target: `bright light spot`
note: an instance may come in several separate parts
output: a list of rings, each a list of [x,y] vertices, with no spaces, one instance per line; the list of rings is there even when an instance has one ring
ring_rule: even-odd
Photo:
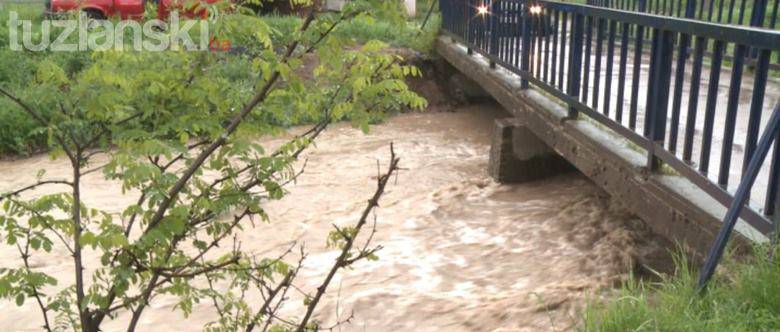
[[[531,14],[538,15],[542,13],[542,7],[539,5],[534,5],[530,6],[529,10]]]
[[[488,14],[488,7],[483,5],[478,7],[477,8],[477,13],[480,15],[484,15]]]

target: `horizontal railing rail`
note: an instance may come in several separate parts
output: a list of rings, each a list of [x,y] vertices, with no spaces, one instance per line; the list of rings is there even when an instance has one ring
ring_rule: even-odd
[[[778,21],[778,6],[780,1],[774,0],[587,0],[586,4],[594,6],[666,16],[682,17],[718,23],[740,25],[747,25],[772,29],[777,29]]]
[[[724,206],[730,206],[734,199],[733,193],[755,151],[758,138],[775,102],[780,90],[771,77],[779,75],[770,65],[771,55],[780,51],[780,32],[756,27],[729,25],[586,5],[549,1],[503,0],[440,0],[444,32],[467,46],[469,53],[476,52],[488,58],[493,67],[500,66],[520,76],[525,88],[531,84],[567,104],[571,118],[582,114],[614,131],[648,153],[647,166],[653,172],[672,172],[684,176]],[[774,232],[774,221],[780,206],[780,146],[774,143],[770,163],[759,171],[756,187],[749,194],[751,205],[740,212],[740,217],[765,235]],[[767,96],[768,86],[775,96]]]
[[[587,0],[586,3],[593,6],[658,15],[664,17],[671,16],[708,22],[749,26],[769,29],[780,30],[778,19],[778,11],[780,0],[652,0]],[[746,52],[748,64],[755,64],[757,52]],[[780,69],[780,53],[770,65],[774,69]],[[723,60],[733,61],[733,56],[726,55]],[[645,31],[645,38],[648,40],[650,31]],[[740,2],[739,6],[735,7],[738,1]]]

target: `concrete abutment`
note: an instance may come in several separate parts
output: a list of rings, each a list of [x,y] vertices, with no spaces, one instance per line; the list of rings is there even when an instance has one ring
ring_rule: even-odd
[[[551,149],[528,128],[515,118],[502,118],[495,121],[493,137],[491,145],[489,165],[489,174],[497,181],[503,183],[522,183],[542,179],[562,173],[575,170],[573,166]]]

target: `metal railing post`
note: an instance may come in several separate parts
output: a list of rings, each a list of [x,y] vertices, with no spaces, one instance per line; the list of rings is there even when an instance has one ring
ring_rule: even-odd
[[[465,20],[464,24],[465,34],[465,40],[467,43],[467,55],[473,55],[473,50],[471,45],[476,44],[475,31],[476,27],[472,23],[475,17],[476,13],[474,2],[474,0],[465,0],[467,5],[465,7]]]
[[[691,44],[691,35],[687,34],[680,34],[678,42],[678,47],[675,78],[672,107],[672,120],[668,145],[669,151],[675,153],[677,149],[680,115],[680,112],[682,107],[683,87],[689,49]],[[695,14],[695,0],[688,0],[684,14],[686,18],[692,18]]]
[[[671,75],[674,40],[674,33],[669,31],[654,29],[653,34],[653,42],[651,54],[650,79],[648,89],[648,94],[646,106],[647,125],[646,130],[647,137],[650,142],[648,149],[648,162],[647,167],[651,170],[659,169],[660,161],[655,155],[656,144],[663,147],[663,142],[665,137],[667,113],[669,97],[669,88],[671,81]]]
[[[530,75],[529,68],[530,70],[531,37],[531,23],[529,7],[527,0],[522,3],[522,29],[521,64],[521,70],[524,75]],[[521,88],[525,89],[529,88],[529,83],[526,77],[523,77],[521,81]]]
[[[498,56],[498,50],[499,36],[498,31],[500,10],[499,5],[501,0],[494,0],[491,2],[490,17],[490,26],[489,31],[490,35],[489,54],[493,56]],[[496,69],[496,62],[491,58],[489,62],[491,68]]]
[[[754,4],[753,10],[751,14],[750,21],[750,26],[758,27],[762,27],[763,25],[768,5],[768,0],[756,0]],[[754,48],[750,50],[749,55],[751,59],[757,58],[758,54],[758,50]],[[774,29],[774,26],[771,26],[770,29]]]
[[[768,7],[768,0],[756,0],[753,9],[750,20],[750,26],[758,27],[762,27],[764,22],[767,7]],[[769,28],[774,28],[773,26]]]
[[[568,74],[568,80],[567,94],[579,100],[580,89],[582,69],[584,26],[584,19],[583,15],[575,14],[573,20],[572,34],[570,40],[570,52]],[[568,115],[571,118],[576,118],[578,113],[574,106],[569,106]]]

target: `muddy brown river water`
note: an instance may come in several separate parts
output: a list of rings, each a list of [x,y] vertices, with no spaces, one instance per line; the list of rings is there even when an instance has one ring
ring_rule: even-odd
[[[615,206],[605,194],[577,172],[527,184],[504,185],[493,182],[486,173],[493,119],[503,115],[497,104],[485,103],[460,107],[453,112],[396,115],[366,134],[342,124],[331,127],[307,154],[307,168],[284,199],[267,204],[272,222],[241,234],[242,248],[271,257],[287,249],[294,240],[304,244],[310,254],[304,265],[299,286],[310,291],[320,283],[337,252],[325,247],[325,238],[333,225],[353,224],[375,188],[376,161],[387,162],[390,142],[394,143],[404,169],[389,187],[378,212],[375,243],[384,247],[378,261],[364,262],[338,275],[316,318],[327,323],[355,314],[350,323],[338,327],[343,331],[518,331],[570,330],[576,326],[585,302],[603,296],[609,287],[662,255],[666,250],[660,241],[647,233],[643,224]],[[217,318],[209,304],[198,304],[188,319],[173,311],[174,299],[158,298],[140,320],[140,331],[192,331]],[[46,168],[48,176],[67,175],[66,161],[41,156],[19,161],[0,161],[0,192],[35,181],[35,169]],[[85,180],[86,203],[114,212],[133,199],[133,195],[122,195],[116,183],[108,182],[96,176]],[[0,331],[38,330],[40,316],[31,300],[21,308],[10,302],[0,302]],[[35,268],[67,280],[72,259],[63,252],[47,258],[32,258]],[[1,248],[0,266],[19,266],[14,250]],[[120,330],[128,316],[120,316],[105,326],[106,331]],[[286,314],[300,313],[301,301],[292,300]]]

